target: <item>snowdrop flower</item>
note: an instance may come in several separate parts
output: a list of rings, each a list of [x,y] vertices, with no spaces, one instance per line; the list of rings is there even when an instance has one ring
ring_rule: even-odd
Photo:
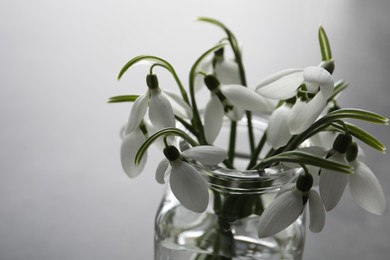
[[[144,168],[145,164],[147,160],[147,154],[145,154],[141,161],[139,165],[135,165],[135,157],[139,149],[146,139],[145,135],[139,127],[138,127],[128,134],[126,134],[125,128],[121,132],[122,141],[120,150],[121,164],[124,171],[130,178],[135,178],[141,173]]]
[[[148,89],[146,93],[138,97],[134,103],[129,118],[126,133],[132,132],[140,123],[144,117],[149,106],[149,117],[151,122],[156,128],[161,129],[167,127],[175,127],[175,120],[174,116],[175,112],[180,116],[185,116],[188,118],[192,118],[192,111],[188,105],[180,99],[181,98],[170,92],[164,91],[158,86],[158,80],[156,75],[152,74],[147,74],[147,81]],[[174,109],[168,99],[169,98],[173,99],[181,109],[174,110]]]
[[[223,84],[241,84],[240,74],[238,64],[232,59],[226,58],[224,54],[224,48],[220,48],[219,50],[215,51],[213,56],[201,63],[200,70],[208,74],[212,74]],[[198,90],[204,86],[204,82],[198,79],[195,84],[195,89]]]
[[[325,222],[325,210],[319,195],[316,191],[311,189],[313,181],[312,176],[308,173],[299,175],[296,185],[294,184],[288,184],[283,187],[276,197],[264,211],[260,217],[258,228],[258,236],[262,238],[271,236],[285,229],[291,224],[302,214],[307,202],[309,202],[310,223],[309,228],[313,232],[319,232],[323,229]]]
[[[232,120],[237,121],[243,116],[244,110],[264,112],[269,110],[269,103],[261,96],[251,89],[240,85],[222,85],[217,78],[211,75],[207,75],[204,80],[206,85],[211,92],[211,97],[205,108],[204,119],[204,131],[206,135],[206,139],[208,143],[213,143],[221,128],[224,115],[228,115]]]
[[[366,164],[365,164],[359,160],[358,153],[359,149],[357,144],[354,141],[350,146],[347,152],[347,159],[352,167],[354,168],[354,171],[349,178],[349,182],[348,185],[352,196],[356,203],[362,208],[373,214],[379,215],[383,214],[386,208],[386,200],[381,186],[379,182],[376,177]]]
[[[296,102],[292,107],[288,117],[288,128],[291,134],[293,135],[301,133],[307,129],[318,117],[326,106],[328,98],[332,95],[334,84],[333,76],[326,70],[317,66],[314,66],[303,69],[291,69],[282,71],[274,74],[268,77],[257,86],[256,91],[263,96],[271,99],[284,100],[290,99],[296,97]],[[273,133],[278,136],[282,136],[277,132]]]
[[[215,165],[223,161],[227,155],[225,151],[219,148],[212,146],[199,146],[190,148],[180,153],[175,146],[167,146],[164,150],[165,159],[158,165],[156,173],[156,180],[160,183],[164,183],[164,177],[170,172],[169,182],[173,193],[182,205],[188,209],[195,212],[201,212],[205,211],[208,205],[209,198],[208,187],[200,172],[187,162],[187,160],[195,160],[207,165]],[[172,168],[168,171],[169,166]]]
[[[349,179],[349,174],[342,173],[340,172],[327,169],[322,169],[320,173],[319,189],[322,200],[327,211],[332,210],[338,203],[342,196]],[[328,159],[335,161],[342,164],[348,164],[346,157],[346,151],[352,140],[350,135],[343,134],[339,134],[333,144],[333,147],[330,153],[331,154]]]

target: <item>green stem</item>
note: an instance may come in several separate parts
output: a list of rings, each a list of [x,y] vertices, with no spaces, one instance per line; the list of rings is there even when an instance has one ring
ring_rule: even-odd
[[[264,132],[262,137],[259,142],[259,143],[256,147],[256,148],[253,153],[251,157],[251,159],[248,165],[247,169],[251,169],[257,162],[259,155],[263,148],[265,143],[266,143],[267,135],[266,137],[266,132]]]
[[[236,121],[231,121],[231,128],[229,142],[228,155],[228,159],[233,166],[235,153],[236,135],[237,123]]]

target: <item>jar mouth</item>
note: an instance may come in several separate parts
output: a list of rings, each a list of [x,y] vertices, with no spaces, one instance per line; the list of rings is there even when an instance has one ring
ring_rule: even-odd
[[[295,181],[299,173],[299,169],[295,168],[284,168],[281,166],[270,167],[263,170],[244,170],[230,169],[219,166],[214,166],[212,167],[203,165],[195,162],[191,163],[201,174],[210,187],[211,189],[223,192],[236,193],[260,193],[273,192],[279,190],[282,185]]]

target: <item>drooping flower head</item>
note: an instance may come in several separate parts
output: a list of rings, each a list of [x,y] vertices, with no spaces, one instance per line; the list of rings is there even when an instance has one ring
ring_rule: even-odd
[[[278,148],[286,144],[292,135],[299,134],[306,130],[318,117],[326,106],[328,98],[332,95],[334,85],[334,81],[332,75],[328,71],[321,67],[317,66],[313,66],[303,69],[291,69],[282,71],[271,75],[257,85],[256,92],[267,98],[279,100],[289,100],[289,102],[275,110],[271,116],[270,122],[270,126],[274,131],[267,131],[269,144],[274,148]],[[292,99],[296,99],[294,104],[290,105]]]
[[[159,87],[158,79],[155,74],[148,74],[146,78],[148,89],[146,93],[138,97],[134,103],[130,114],[126,131],[128,133],[134,130],[140,123],[144,117],[148,108],[149,108],[149,119],[156,129],[161,129],[167,127],[175,127],[175,114],[191,119],[192,117],[192,111],[188,105],[180,99],[181,98],[174,94],[163,90]],[[176,102],[175,106],[172,105],[169,99]],[[175,109],[176,106],[179,109]]]
[[[245,110],[263,112],[270,110],[269,103],[261,96],[251,89],[240,85],[223,85],[217,78],[212,75],[207,75],[204,80],[206,85],[211,92],[211,97],[205,108],[204,119],[204,124],[206,139],[209,143],[213,143],[221,128],[224,115],[229,116],[231,120],[236,121],[241,119]]]
[[[271,236],[285,229],[295,221],[302,213],[308,201],[309,203],[310,222],[309,229],[313,232],[320,232],[324,226],[325,222],[325,213],[323,204],[317,192],[312,189],[313,179],[309,173],[299,175],[296,184],[287,184],[281,188],[280,192],[278,193],[276,197],[264,211],[260,217],[258,228],[258,236],[261,238]]]
[[[195,212],[202,212],[206,210],[209,200],[208,187],[200,172],[189,163],[188,160],[195,160],[207,165],[216,165],[224,160],[227,155],[224,150],[213,146],[198,146],[190,148],[180,153],[175,146],[169,145],[164,150],[164,154],[166,158],[161,161],[157,168],[156,175],[156,180],[160,183],[164,183],[165,176],[169,174],[169,181],[172,191],[175,196],[183,206]],[[171,167],[169,172],[167,167]]]
[[[342,196],[349,179],[349,175],[340,172],[327,169],[321,169],[320,175],[319,188],[320,194],[326,209],[328,211],[332,210],[338,203]],[[342,164],[348,164],[346,157],[346,152],[348,147],[352,141],[351,136],[344,134],[339,134],[336,138],[333,144],[333,148],[331,150],[328,154],[328,159]]]

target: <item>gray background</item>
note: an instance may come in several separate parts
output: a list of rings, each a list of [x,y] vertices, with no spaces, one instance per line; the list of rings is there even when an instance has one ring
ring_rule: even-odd
[[[173,64],[184,82],[192,62],[205,50],[224,36],[216,27],[194,21],[196,16],[210,16],[221,20],[233,30],[243,45],[249,83],[255,86],[258,81],[269,74],[285,68],[315,65],[320,59],[317,37],[318,26],[322,24],[328,33],[336,62],[335,79],[343,78],[350,82],[350,87],[341,98],[343,107],[360,107],[389,116],[390,48],[390,5],[388,1],[254,1],[190,1],[168,0],[164,1],[76,0],[61,1],[51,0],[1,0],[0,5],[0,177],[0,260],[91,259],[153,259],[153,219],[163,188],[154,181],[155,162],[151,162],[139,178],[131,180],[121,171],[119,157],[119,128],[127,119],[130,105],[126,104],[108,105],[106,99],[114,95],[144,92],[147,67],[135,67],[118,83],[115,78],[122,66],[131,58],[139,54],[153,54],[167,59]],[[339,206],[328,214],[325,228],[321,234],[308,233],[304,259],[386,259],[389,254],[390,222],[389,209],[379,218],[356,207],[347,190]],[[382,184],[387,198],[390,194],[390,179],[387,156],[366,148],[367,162]],[[389,128],[364,124],[360,124],[390,146]],[[160,85],[171,90],[176,90],[171,77],[160,69]],[[149,156],[157,162],[162,156],[153,148]]]

